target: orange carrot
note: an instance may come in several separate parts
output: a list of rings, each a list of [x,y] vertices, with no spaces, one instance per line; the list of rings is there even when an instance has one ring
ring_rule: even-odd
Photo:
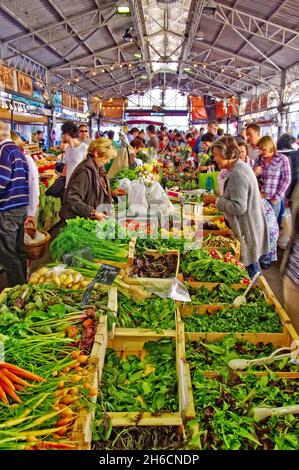
[[[8,402],[6,394],[5,392],[1,385],[0,386],[0,398],[2,402],[8,405],[9,404],[9,400]]]
[[[18,396],[15,392],[15,390],[11,388],[6,384],[2,382],[1,387],[2,385],[2,387],[6,393],[8,395],[16,402],[21,404],[22,402]]]
[[[13,384],[9,378],[5,376],[1,370],[0,371],[0,382],[3,384],[5,384],[10,388],[14,390],[15,390],[15,388]]]
[[[31,384],[25,381],[19,377],[8,370],[6,369],[2,369],[1,372],[7,376],[14,384],[17,384],[25,386],[31,386]]]
[[[2,367],[17,375],[21,377],[27,378],[32,380],[34,381],[43,382],[45,379],[33,373],[23,369],[17,366],[13,365],[9,363],[3,362],[4,363],[0,363],[0,371]]]
[[[73,444],[63,443],[54,442],[46,441],[39,441],[34,444],[37,448],[38,449],[64,449],[74,450],[78,447],[77,446]]]

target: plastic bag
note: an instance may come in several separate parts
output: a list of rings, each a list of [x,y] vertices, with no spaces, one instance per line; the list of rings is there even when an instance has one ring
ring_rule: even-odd
[[[177,279],[169,280],[162,284],[147,286],[148,290],[161,298],[168,298],[172,299],[176,301],[187,302],[191,302],[190,295],[185,285]]]
[[[292,231],[292,219],[291,212],[290,208],[286,208],[285,212],[282,218],[281,227],[278,240],[278,247],[282,249],[286,248],[290,240]]]
[[[166,193],[162,187],[158,182],[154,182],[148,187],[147,192],[147,199],[150,205],[155,203],[158,207],[159,212],[160,211],[163,216],[169,215],[174,213],[174,207],[172,203],[170,201]]]
[[[133,215],[146,214],[148,209],[148,203],[146,195],[146,187],[144,181],[140,178],[137,180],[131,181],[128,193],[128,214]]]
[[[61,264],[52,268],[44,267],[35,272],[30,276],[29,283],[34,284],[51,284],[56,286],[60,288],[70,288],[74,290],[80,289],[84,289],[88,283],[79,272],[69,268],[65,264]]]

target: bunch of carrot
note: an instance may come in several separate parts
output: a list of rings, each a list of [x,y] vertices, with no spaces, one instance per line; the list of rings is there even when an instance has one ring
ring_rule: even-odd
[[[29,387],[32,385],[23,379],[24,378],[34,381],[38,382],[42,382],[45,380],[43,378],[31,372],[9,363],[5,362],[0,362],[0,397],[1,401],[7,405],[9,405],[7,395],[13,399],[16,403],[23,403],[19,397],[16,392],[24,387]]]

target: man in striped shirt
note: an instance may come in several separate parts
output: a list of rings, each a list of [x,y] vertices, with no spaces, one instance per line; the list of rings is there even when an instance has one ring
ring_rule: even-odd
[[[11,287],[18,284],[22,284],[26,282],[26,256],[24,244],[24,224],[27,214],[27,207],[29,203],[28,166],[25,158],[20,149],[11,141],[9,125],[0,122],[0,262],[7,274],[8,285]]]

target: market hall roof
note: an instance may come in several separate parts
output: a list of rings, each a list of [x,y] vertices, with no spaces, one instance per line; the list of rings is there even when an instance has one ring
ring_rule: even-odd
[[[0,6],[0,37],[3,62],[34,75],[39,65],[58,87],[75,89],[88,94],[98,94],[105,97],[130,94],[134,90],[144,90],[156,86],[165,87],[169,86],[193,93],[205,93],[223,97],[239,94],[252,95],[257,85],[280,87],[284,70],[293,67],[292,80],[297,76],[297,64],[299,60],[299,2],[295,0],[225,0],[213,2],[216,8],[209,11],[206,7],[211,4],[210,0],[129,0],[132,15],[128,16],[116,15],[117,0],[2,0]]]

